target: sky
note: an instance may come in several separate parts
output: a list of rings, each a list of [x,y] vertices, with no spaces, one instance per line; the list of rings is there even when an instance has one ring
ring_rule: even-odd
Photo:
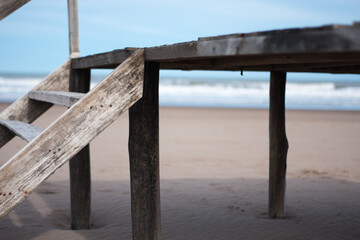
[[[178,1],[166,0],[133,0],[129,1],[113,0],[78,0],[79,18],[80,52],[82,56],[129,47],[148,47],[194,40],[200,37],[278,29],[300,27],[313,27],[330,24],[351,24],[355,21],[360,21],[360,0],[304,0],[300,1],[290,0],[185,0]],[[49,73],[65,62],[69,55],[67,0],[33,0],[0,22],[0,72],[31,73]]]

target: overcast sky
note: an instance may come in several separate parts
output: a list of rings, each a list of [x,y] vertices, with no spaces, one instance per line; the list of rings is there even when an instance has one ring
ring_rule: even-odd
[[[303,0],[299,1],[285,0],[191,0],[172,1],[168,0],[132,0],[128,1],[114,0],[78,0],[79,8],[80,36],[80,51],[82,56],[127,47],[146,47],[195,40],[199,37],[236,33],[248,32],[296,27],[315,26],[330,24],[351,24],[355,21],[360,21],[360,0]],[[64,62],[69,57],[67,4],[67,0],[33,0],[0,22],[0,72],[20,72],[49,73]]]

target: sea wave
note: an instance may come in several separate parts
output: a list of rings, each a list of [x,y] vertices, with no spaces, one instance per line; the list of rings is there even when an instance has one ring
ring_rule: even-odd
[[[162,78],[159,87],[159,100],[161,106],[202,107],[243,108],[268,108],[269,102],[269,82],[265,81],[247,80],[249,81],[228,79],[224,80],[202,79]],[[294,82],[289,81],[286,86],[286,107],[289,109],[312,109],[335,110],[360,110],[360,82],[307,82],[302,83],[298,81]],[[19,98],[31,89],[43,79],[40,77],[25,77],[9,78],[0,76],[0,101],[5,102],[12,102]],[[91,87],[94,87],[100,80],[98,79],[92,82]]]
[[[165,79],[160,86],[159,90],[160,94],[160,104],[164,106],[179,106],[220,107],[251,108],[268,108],[269,102],[269,82],[259,81],[225,81],[221,82],[205,81],[196,81],[176,79],[172,85],[171,79]],[[358,83],[340,83],[343,87],[338,87],[339,83],[331,82],[308,82],[304,83],[294,82],[289,82],[286,86],[286,107],[289,109],[312,109],[335,110],[360,110],[360,87]]]

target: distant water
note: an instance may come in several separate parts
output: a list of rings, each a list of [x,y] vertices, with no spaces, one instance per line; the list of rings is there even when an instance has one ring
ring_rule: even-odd
[[[188,107],[208,107],[231,108],[268,108],[269,102],[269,81],[234,79],[223,79],[173,78],[162,78],[160,81],[160,105],[165,106]],[[360,80],[358,81],[337,81],[333,82],[327,81],[288,81],[286,88],[286,109],[293,109],[316,110],[360,110]],[[0,77],[0,102],[12,102],[19,98],[31,89],[45,77],[40,75],[26,75],[2,74]],[[92,81],[92,88],[102,79],[99,77],[94,77]]]

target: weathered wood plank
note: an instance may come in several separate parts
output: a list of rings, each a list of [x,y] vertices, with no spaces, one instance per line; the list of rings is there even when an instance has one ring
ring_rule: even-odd
[[[360,64],[354,65],[352,62],[351,64],[345,63],[327,63],[323,64],[284,64],[274,65],[260,66],[240,67],[236,68],[237,70],[250,71],[264,71],[271,71],[292,72],[296,72],[319,73],[335,73],[352,74],[356,74],[360,73]]]
[[[33,100],[41,101],[59,105],[70,107],[83,97],[87,94],[85,94],[76,92],[70,92],[50,91],[32,91],[30,92],[29,93],[29,98]]]
[[[35,139],[23,148],[20,152],[4,165],[0,169],[0,216],[4,216],[23,200],[57,169],[78,152],[133,104],[142,97],[144,68],[144,52],[141,50],[135,54],[117,68],[105,79],[83,98],[78,103],[74,105],[56,121],[46,129]]]
[[[347,52],[360,51],[360,42],[357,40],[360,35],[360,27],[356,26],[347,26],[337,27],[332,27],[314,28],[292,29],[270,31],[265,34],[256,33],[245,35],[233,35],[215,39],[207,38],[200,38],[198,44],[198,55],[205,56],[226,56],[262,54],[289,54],[322,53]]]
[[[0,113],[0,118],[3,119],[14,120],[21,121],[27,123],[31,123],[52,106],[52,104],[30,100],[28,94],[27,94],[12,104]],[[69,87],[70,61],[70,59],[48,76],[41,82],[37,86],[32,89],[32,91],[68,91]],[[4,127],[0,126],[0,147],[4,145],[14,137],[14,134],[9,131]]]
[[[131,200],[132,218],[133,240],[150,240],[161,239],[160,198],[159,159],[159,109],[158,94],[159,72],[159,64],[147,62],[145,68],[143,98],[131,107],[129,111],[129,150],[130,164],[131,186]]]
[[[69,161],[70,183],[70,189],[71,211],[71,229],[76,230],[87,229],[91,228],[90,216],[91,218],[91,186],[90,151],[90,145],[88,144],[78,153]]]
[[[360,61],[354,61],[355,57],[348,54],[342,58],[339,54],[336,61],[334,61],[334,57],[330,57],[326,58],[326,54],[321,60],[316,58],[310,63],[308,59],[303,63],[299,55],[297,59],[288,56],[282,60],[278,57],[272,58],[269,56],[264,56],[261,61],[255,59],[252,61],[250,56],[244,61],[244,57],[231,58],[211,59],[191,60],[171,62],[164,62],[160,63],[160,68],[165,69],[199,70],[218,70],[241,71],[239,70],[248,71],[275,71],[298,72],[333,72],[358,73],[359,71]],[[358,58],[360,59],[360,53]]]
[[[307,63],[311,62],[316,63],[345,62],[359,63],[360,51],[360,44],[358,40],[360,37],[360,26],[354,25],[352,26],[330,26],[318,28],[292,29],[270,31],[266,33],[239,34],[210,38],[201,38],[196,41],[146,48],[145,55],[145,61],[159,62],[162,69],[182,69],[191,70],[196,69],[215,70],[230,69],[239,66],[274,65],[278,64]],[[126,50],[117,50],[116,51],[94,55],[83,58],[74,59],[73,68],[111,68],[122,61]],[[186,68],[181,61],[188,61]],[[258,68],[259,71],[267,71],[268,68],[264,69]]]
[[[89,229],[91,225],[90,223],[91,209],[91,183],[90,160],[90,147],[91,146],[87,145],[69,161],[70,184],[71,206],[71,228],[76,230],[81,229]],[[90,69],[83,69],[77,70],[71,69],[70,74],[70,84],[69,91],[75,91],[83,93],[87,93],[90,89],[91,71]]]
[[[77,0],[68,0],[68,9],[69,29],[69,42],[70,58],[79,57],[80,57],[79,40],[78,11],[78,7]]]
[[[359,64],[360,52],[334,53],[310,54],[277,54],[257,55],[229,56],[200,58],[188,58],[173,60],[159,60],[161,70],[162,69],[198,70],[236,70],[240,68],[251,71],[268,71],[271,67],[278,70],[290,71],[294,72],[298,71],[305,72],[318,71],[318,69],[313,69],[309,67],[300,67],[304,64],[325,64],[324,68],[328,63],[328,68],[335,67],[340,67],[344,65],[354,66]],[[73,67],[76,69],[89,68],[87,67],[98,68],[106,68],[110,69],[114,68],[117,64],[121,63],[125,53],[119,50],[109,53],[105,53],[74,59]],[[286,68],[282,64],[294,64]]]
[[[286,136],[285,123],[285,96],[286,72],[271,72],[270,83],[270,91],[269,138],[270,144],[269,185],[269,218],[283,218],[285,215],[284,211],[286,176],[286,168],[288,145],[288,141]]]
[[[1,125],[8,128],[9,130],[21,138],[26,141],[29,142],[39,135],[41,134],[41,130],[34,126],[23,122],[17,121],[8,120],[0,119],[0,125]]]
[[[73,59],[72,64],[72,68],[75,69],[94,68],[95,65],[97,69],[98,68],[113,68],[119,65],[135,52],[135,51],[131,49],[129,50],[123,49],[125,50],[115,50],[110,52],[97,54],[92,55]]]
[[[9,15],[15,11],[19,8],[26,4],[26,3],[30,1],[31,0],[1,0],[0,3],[0,21],[5,18]]]

